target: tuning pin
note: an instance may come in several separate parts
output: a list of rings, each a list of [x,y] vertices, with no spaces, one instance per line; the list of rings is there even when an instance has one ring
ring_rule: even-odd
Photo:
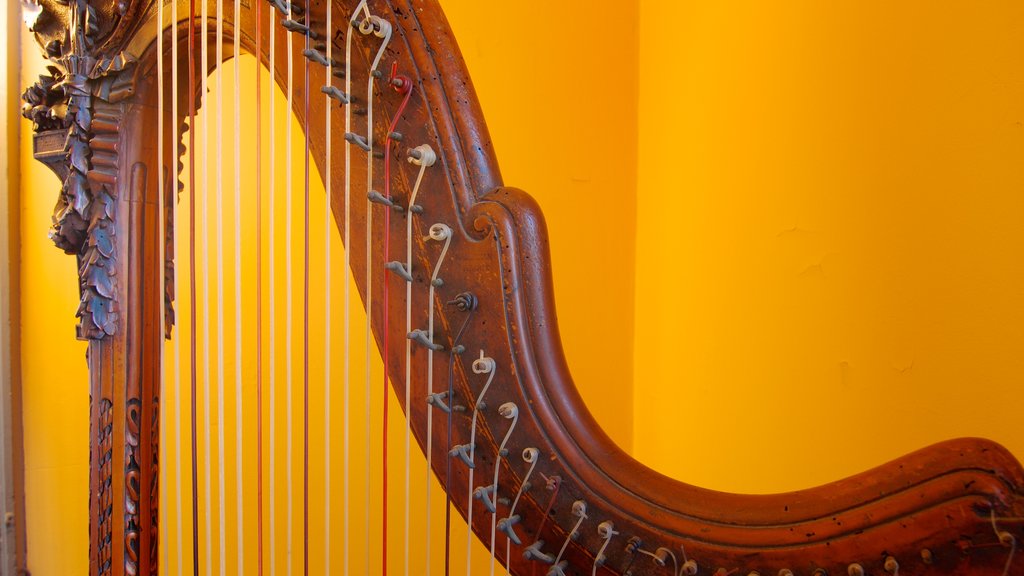
[[[437,242],[448,240],[452,234],[451,228],[445,224],[441,223],[436,223],[430,227],[428,235],[426,239],[429,239]]]
[[[326,55],[318,50],[310,48],[303,50],[303,56],[315,63],[319,64],[325,67],[339,66],[341,64],[336,60],[327,58]]]
[[[325,94],[331,98],[343,104],[348,104],[350,101],[348,95],[347,95],[339,89],[333,86],[323,86],[320,91]]]
[[[371,16],[354,24],[363,35],[373,34],[380,38],[384,38],[390,35],[392,29],[390,23],[376,16]]]
[[[642,546],[643,542],[639,537],[634,536],[629,538],[626,545],[625,550],[628,554],[635,554],[640,547]]]
[[[521,541],[514,529],[514,525],[519,523],[521,520],[521,515],[514,515],[510,517],[501,519],[497,524],[497,529],[505,533],[511,541],[517,545],[521,545]]]
[[[671,553],[668,549],[663,547],[660,547],[654,551],[654,559],[656,563],[660,566],[666,566]]]
[[[403,263],[393,261],[385,264],[386,269],[394,273],[406,281],[410,283],[414,281],[413,276]]]
[[[446,404],[445,400],[448,394],[446,390],[443,392],[435,393],[428,396],[427,403],[432,406],[439,409],[446,414],[451,412],[451,408]]]
[[[371,202],[389,207],[397,211],[402,211],[402,207],[397,204],[377,191],[372,191],[366,196]]]
[[[366,138],[360,135],[353,133],[349,132],[344,135],[345,140],[351,144],[355,145],[367,152],[371,151],[371,147]]]
[[[495,490],[494,484],[489,486],[481,486],[476,488],[473,493],[474,498],[481,501],[487,510],[492,514],[496,512],[496,505],[492,497]]]
[[[457,457],[465,463],[471,469],[475,468],[475,465],[473,461],[470,457],[470,452],[472,449],[472,444],[464,444],[453,447],[449,454],[453,457]]]
[[[477,298],[472,292],[465,292],[460,294],[453,300],[448,302],[449,305],[453,305],[459,310],[463,312],[473,311],[477,309],[479,303]]]
[[[604,553],[612,537],[618,533],[614,529],[614,524],[610,521],[604,521],[598,525],[597,530],[598,534],[604,541],[599,552],[595,558],[594,566],[597,567],[604,565],[608,557]]]
[[[286,15],[290,12],[293,16],[302,15],[303,11],[302,7],[296,4],[288,2],[285,0],[269,0],[282,14]]]
[[[444,346],[440,344],[432,342],[425,330],[417,329],[406,334],[408,339],[435,352],[444,351]]]
[[[554,564],[554,557],[549,554],[544,553],[541,549],[544,544],[544,540],[537,540],[526,549],[523,554],[525,559],[539,561],[548,564]]]
[[[317,39],[321,37],[313,30],[296,20],[283,19],[281,22],[282,26],[288,30],[294,33],[304,34],[311,39]]]
[[[517,405],[511,402],[500,405],[498,411],[501,416],[507,419],[515,419],[518,415],[518,409]]]
[[[423,144],[409,150],[409,162],[415,165],[429,167],[434,165],[437,160],[436,152],[427,144]]]
[[[578,518],[587,518],[587,507],[585,502],[581,500],[578,500],[573,503],[572,508],[572,514]]]
[[[495,361],[491,358],[485,356],[483,351],[481,349],[479,358],[473,362],[472,369],[475,374],[488,374],[493,372],[496,366]]]

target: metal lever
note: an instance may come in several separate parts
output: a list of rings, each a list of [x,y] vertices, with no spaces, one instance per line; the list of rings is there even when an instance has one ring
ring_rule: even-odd
[[[521,545],[521,540],[516,533],[513,526],[521,521],[521,515],[513,515],[512,517],[500,519],[496,527],[505,533],[509,539],[511,541],[517,545]]]
[[[524,551],[524,558],[528,560],[533,560],[549,564],[554,564],[555,559],[552,555],[544,553],[541,549],[544,544],[544,540],[537,540]]]
[[[349,104],[350,100],[348,96],[343,92],[339,89],[333,86],[323,86],[320,91],[325,94],[331,98],[338,101],[343,104]]]
[[[475,469],[475,463],[470,459],[469,452],[475,447],[471,444],[464,444],[454,447],[450,452],[450,456],[458,457],[471,469]]]
[[[489,486],[483,486],[477,487],[474,491],[474,497],[482,502],[487,510],[492,513],[496,513],[496,503],[491,498],[495,490],[493,485]]]
[[[404,264],[396,261],[392,261],[384,265],[386,269],[393,272],[405,280],[405,281],[410,283],[414,281],[412,274],[407,270]]]
[[[428,334],[424,330],[417,329],[407,334],[407,338],[418,344],[436,352],[443,351],[445,346],[432,342],[429,338]]]
[[[286,29],[292,32],[303,34],[314,40],[320,38],[318,34],[310,28],[295,20],[282,19],[281,23]]]

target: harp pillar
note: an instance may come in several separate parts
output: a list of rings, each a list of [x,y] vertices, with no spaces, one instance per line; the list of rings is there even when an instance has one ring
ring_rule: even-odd
[[[110,51],[97,19],[109,9],[81,0],[73,0],[67,8],[40,7],[35,24],[43,28],[54,19],[66,19],[67,35],[50,39],[34,28],[51,64],[49,72],[23,94],[23,114],[34,122],[34,157],[49,166],[63,183],[57,195],[50,235],[56,246],[75,258],[79,274],[78,338],[89,342],[87,354],[90,376],[89,572],[91,576],[158,574],[160,376],[161,314],[167,314],[167,327],[172,326],[171,293],[160,288],[160,272],[173,254],[161,254],[159,193],[165,193],[165,206],[172,207],[171,172],[158,157],[154,128],[159,120],[156,109],[140,103],[154,101],[154,78],[129,51]]]

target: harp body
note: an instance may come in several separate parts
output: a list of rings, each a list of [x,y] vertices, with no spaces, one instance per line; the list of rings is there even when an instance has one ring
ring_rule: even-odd
[[[350,249],[352,270],[375,269],[380,279],[389,260],[401,260],[401,251],[384,255],[384,233],[402,243],[409,217],[414,231],[412,282],[414,327],[425,328],[431,306],[435,315],[435,381],[447,382],[449,357],[454,357],[454,396],[440,399],[455,411],[450,432],[424,387],[429,347],[417,341],[411,356],[413,378],[406,383],[404,345],[395,345],[383,360],[399,399],[410,384],[412,402],[404,407],[418,443],[433,450],[433,466],[460,515],[471,516],[464,495],[487,486],[498,463],[498,494],[472,499],[472,529],[487,544],[496,520],[511,520],[508,499],[522,492],[512,529],[521,543],[495,547],[499,560],[515,574],[832,574],[1024,574],[1024,563],[1012,562],[1020,525],[995,519],[1024,517],[1020,496],[1024,473],[1012,455],[994,443],[974,438],[943,443],[842,481],[810,490],[767,496],[725,494],[684,484],[645,468],[616,447],[589,414],[575,388],[561,348],[553,303],[545,224],[539,207],[525,192],[504,186],[471,82],[442,11],[434,0],[373,0],[368,8],[395,29],[375,86],[378,115],[371,126],[367,115],[353,114],[351,131],[384,142],[393,120],[402,133],[401,144],[387,150],[395,164],[406,166],[406,149],[427,143],[437,154],[437,163],[425,172],[415,211],[393,210],[388,231],[380,229],[385,206],[373,207],[376,229],[368,262],[362,249]],[[160,271],[173,278],[174,253],[161,250],[158,223],[164,219],[168,235],[185,233],[185,223],[173,222],[181,146],[165,129],[164,158],[158,157],[152,126],[184,126],[189,95],[165,89],[164,102],[178,98],[179,117],[157,114],[156,10],[165,10],[164,58],[178,42],[180,71],[188,69],[185,26],[170,27],[169,2],[43,0],[32,28],[55,68],[26,94],[26,114],[36,121],[35,153],[62,178],[52,235],[59,248],[78,258],[80,276],[79,337],[88,340],[91,388],[90,565],[91,574],[157,574],[159,478],[160,317],[172,331],[176,293],[159,283]],[[225,3],[227,41],[237,34],[245,51],[258,56],[280,84],[288,63],[282,49],[270,63],[265,40],[273,33],[280,47],[292,32],[281,25],[265,31],[257,47],[256,6],[265,15],[278,8],[264,0],[245,0],[238,15]],[[311,97],[308,118],[297,86],[294,112],[309,135],[314,164],[325,173],[327,138],[338,152],[344,144],[344,107],[330,101],[340,116],[330,134],[320,121],[329,102]],[[406,342],[404,315],[393,313],[385,324],[383,282],[368,284],[356,273],[359,295],[372,309],[370,320],[377,341]],[[365,87],[378,42],[372,33],[354,38],[351,84]],[[361,242],[367,227],[363,203],[367,192],[384,190],[383,169],[376,169],[371,190],[355,187],[350,234]],[[432,303],[427,292],[444,245],[428,238],[432,224],[445,223],[453,232]],[[417,173],[406,167],[398,168],[389,186],[394,203],[408,205]],[[412,79],[414,92],[404,113],[396,118],[403,97],[386,83],[391,63]],[[298,2],[318,31],[326,18],[324,1]],[[503,453],[499,451],[511,419],[497,409],[510,401],[518,407],[518,421]],[[352,19],[356,1],[334,2],[335,30]],[[354,183],[366,182],[365,152],[355,148],[350,177]],[[332,82],[326,67],[311,64],[311,93]],[[386,299],[404,308],[406,284],[393,278]],[[330,203],[340,227],[346,208],[338,187]],[[473,484],[468,461],[446,449],[473,445]],[[481,352],[493,360],[493,374],[474,369]],[[333,162],[332,179],[344,181],[343,163]],[[333,36],[334,55],[344,54],[344,37]],[[292,64],[301,71],[308,61],[298,48]],[[428,443],[427,414],[434,410],[433,443]],[[470,432],[473,408],[480,408],[477,435]],[[536,470],[527,461],[520,455],[535,449]],[[179,15],[188,15],[188,2],[179,0]],[[492,375],[483,404],[479,396]],[[158,212],[161,193],[168,211]]]

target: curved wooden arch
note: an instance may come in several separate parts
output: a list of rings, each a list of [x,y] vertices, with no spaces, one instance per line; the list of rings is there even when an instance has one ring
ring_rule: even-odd
[[[501,545],[497,555],[516,575],[551,569],[543,560],[523,554],[530,544],[552,557],[567,540],[565,574],[589,574],[608,533],[597,530],[606,521],[615,527],[599,574],[670,574],[673,566],[662,549],[693,559],[700,574],[798,574],[892,574],[895,561],[904,574],[1024,574],[1024,563],[1008,564],[1009,544],[998,532],[1021,535],[1019,525],[993,523],[992,517],[1024,517],[1024,471],[1011,454],[992,442],[972,439],[946,442],[853,477],[818,488],[770,496],[732,495],[690,486],[648,470],[615,446],[588,412],[574,386],[558,336],[544,218],[528,194],[504,186],[469,76],[437,0],[372,0],[370,9],[393,24],[396,35],[385,57],[415,80],[415,95],[400,122],[406,145],[429,144],[438,152],[438,166],[428,171],[420,198],[423,214],[393,217],[391,234],[401,235],[410,216],[421,238],[433,222],[448,223],[455,232],[436,302],[426,303],[426,286],[440,247],[424,240],[415,245],[413,290],[417,324],[425,324],[427,305],[436,308],[439,344],[466,347],[456,358],[455,402],[472,407],[482,381],[469,364],[483,350],[497,366],[488,405],[516,402],[523,416],[502,463],[500,494],[516,494],[529,466],[516,456],[531,447],[540,452],[536,473],[561,480],[554,494],[534,479],[518,509],[520,544],[507,559]],[[88,339],[92,397],[91,574],[157,573],[159,402],[159,313],[173,325],[172,294],[157,286],[161,265],[173,274],[173,254],[159,255],[158,218],[171,216],[158,214],[156,195],[162,193],[168,206],[175,200],[180,143],[172,141],[170,126],[184,126],[184,117],[157,117],[155,69],[156,10],[162,5],[169,23],[169,5],[159,0],[45,1],[34,30],[56,68],[26,93],[26,115],[37,121],[36,152],[64,181],[55,217],[54,240],[80,262],[82,296],[80,337]],[[244,51],[257,55],[281,83],[286,54],[271,63],[254,38],[254,8],[259,1],[265,15],[275,8],[264,0],[247,0],[238,16],[225,4],[227,39],[238,30]],[[482,412],[476,467],[488,478],[508,422],[491,409]],[[464,496],[471,488],[466,466],[454,460],[452,477],[445,479],[444,426],[435,426],[434,469],[450,493]],[[327,137],[341,147],[344,136],[304,117],[299,86],[294,113],[311,136],[313,159],[323,173]],[[371,322],[377,339],[405,340],[403,318],[385,325],[378,304],[384,298],[378,281],[370,292],[356,273],[361,296],[375,304]],[[366,85],[374,39],[356,39],[353,86]],[[386,130],[399,98],[378,84],[379,121],[370,129]],[[421,448],[426,445],[426,402],[405,406]],[[396,351],[384,359],[399,398],[404,397],[404,356]],[[472,528],[485,542],[490,538],[491,516],[478,502]],[[366,232],[362,191],[351,209],[353,238]],[[469,410],[454,419],[453,444],[469,443]],[[413,174],[400,168],[394,186],[396,199],[408,198]],[[356,1],[333,0],[336,27],[348,20]],[[162,159],[148,129],[158,122],[168,126]],[[448,302],[471,292],[480,304],[471,315]],[[322,28],[325,1],[300,2]],[[166,32],[165,47],[188,40],[181,25]],[[587,515],[573,539],[575,502],[585,502]],[[383,275],[384,256],[378,237],[370,264]],[[312,64],[312,87],[329,83],[325,68]],[[426,372],[425,348],[414,348],[415,374]],[[325,116],[324,98],[310,98],[312,119]],[[338,192],[330,200],[338,221],[343,223],[344,200]],[[365,180],[364,162],[353,163],[353,183]],[[437,381],[447,381],[447,361],[435,362]],[[425,398],[422,376],[413,380],[413,398]],[[367,265],[360,250],[352,250],[353,271]],[[389,299],[404,303],[404,287],[394,283]],[[354,131],[366,134],[366,117],[356,116]],[[295,52],[296,70],[306,65],[300,49]],[[462,497],[452,499],[463,515],[468,514]],[[290,32],[279,26],[273,30],[280,42]],[[333,163],[335,181],[342,179],[341,163]],[[188,14],[188,1],[178,0],[180,15]]]

